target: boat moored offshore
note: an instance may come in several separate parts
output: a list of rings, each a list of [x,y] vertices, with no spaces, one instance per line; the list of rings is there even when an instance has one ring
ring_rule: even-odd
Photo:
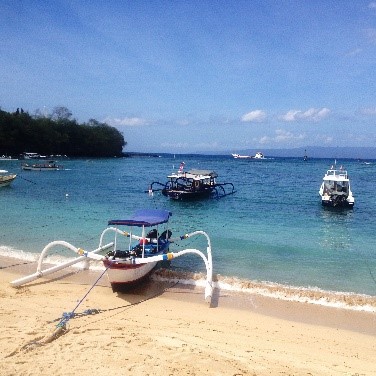
[[[319,194],[321,197],[322,206],[335,207],[353,208],[355,200],[351,188],[350,184],[350,180],[347,172],[341,165],[339,169],[336,168],[336,162],[326,173],[323,178],[323,180],[319,190]]]
[[[209,170],[205,170],[193,169],[186,172],[184,170],[184,162],[182,162],[177,172],[168,176],[168,180],[166,183],[154,182],[150,184],[149,193],[151,195],[157,191],[161,191],[163,195],[174,200],[189,201],[210,198],[214,198],[218,199],[236,192],[233,183],[218,183],[215,179],[219,176],[215,171]]]

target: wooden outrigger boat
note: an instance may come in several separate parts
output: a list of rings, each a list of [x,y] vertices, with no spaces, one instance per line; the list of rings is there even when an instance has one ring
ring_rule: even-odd
[[[186,172],[184,170],[184,162],[182,162],[178,171],[168,176],[168,181],[165,183],[155,182],[151,183],[148,193],[151,195],[157,191],[161,191],[163,195],[172,199],[184,201],[197,200],[210,198],[214,198],[218,199],[236,192],[233,183],[219,183],[215,180],[218,176],[215,171],[207,170],[201,170],[193,169]]]
[[[203,231],[197,231],[172,239],[172,234],[168,227],[168,223],[171,213],[165,210],[151,209],[137,210],[129,219],[115,219],[108,222],[109,226],[101,234],[98,249],[88,252],[64,241],[53,241],[44,248],[39,258],[36,272],[28,276],[10,282],[13,287],[19,286],[68,267],[79,262],[94,260],[103,262],[113,291],[121,291],[135,285],[148,276],[160,261],[168,260],[188,254],[196,254],[202,258],[206,267],[205,299],[210,302],[212,295],[212,278],[213,270],[212,265],[211,244],[209,236]],[[57,246],[61,246],[76,253],[77,257],[64,263],[43,270],[43,261],[50,249]],[[170,252],[169,248],[172,243],[199,235],[206,237],[207,243],[206,254],[198,249],[185,249],[175,252]],[[126,248],[120,247],[119,235],[126,238],[128,244]],[[114,240],[105,244],[104,237],[109,233],[114,233]],[[117,226],[129,226],[129,231],[121,231]],[[142,233],[136,234],[137,230]]]

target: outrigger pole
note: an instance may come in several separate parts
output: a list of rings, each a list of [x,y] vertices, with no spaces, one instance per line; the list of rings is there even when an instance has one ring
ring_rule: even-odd
[[[12,287],[17,287],[42,277],[53,273],[60,270],[64,269],[77,263],[81,261],[87,261],[87,257],[84,252],[81,248],[77,248],[67,242],[63,241],[53,241],[46,246],[43,250],[39,257],[38,264],[36,272],[32,274],[10,282]],[[63,246],[73,251],[78,254],[82,254],[81,256],[74,259],[52,267],[42,270],[42,263],[45,256],[49,249],[58,245]],[[89,253],[95,254],[99,252],[107,249],[113,246],[115,242],[111,242],[94,250]]]

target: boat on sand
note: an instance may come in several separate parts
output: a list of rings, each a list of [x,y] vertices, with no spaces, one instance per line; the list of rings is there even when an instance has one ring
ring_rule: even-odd
[[[32,274],[10,282],[13,287],[20,286],[44,276],[66,268],[79,262],[101,261],[104,266],[113,291],[128,290],[138,284],[152,272],[159,262],[166,261],[189,254],[194,254],[202,258],[205,264],[206,272],[205,299],[210,303],[213,291],[212,282],[213,269],[212,265],[211,242],[209,236],[203,231],[196,231],[172,238],[172,234],[167,226],[172,212],[156,209],[140,209],[127,219],[115,219],[108,222],[109,227],[103,230],[100,237],[99,246],[91,251],[86,251],[65,241],[53,241],[46,245],[39,256],[36,272]],[[71,251],[78,256],[58,265],[43,269],[43,262],[50,249],[56,247],[62,247]],[[205,252],[194,248],[189,248],[171,252],[169,248],[171,244],[202,235],[206,239],[207,245]],[[115,237],[110,242],[105,243],[104,238],[111,234]],[[128,231],[120,230],[121,226],[126,226]]]

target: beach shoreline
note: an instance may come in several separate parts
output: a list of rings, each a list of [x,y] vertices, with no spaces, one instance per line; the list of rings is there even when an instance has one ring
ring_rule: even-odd
[[[198,287],[162,282],[149,282],[132,293],[124,294],[113,293],[105,276],[85,297],[101,273],[88,270],[68,273],[60,272],[47,279],[43,278],[17,288],[10,287],[10,281],[34,271],[35,264],[19,263],[1,258],[0,280],[2,305],[1,351],[3,368],[7,375],[38,375],[42,374],[69,375],[77,374],[90,375],[103,371],[113,375],[133,374],[168,375],[267,375],[271,374],[370,375],[374,373],[373,364],[376,347],[376,314],[368,312],[360,312],[296,302],[290,302],[266,297],[215,290],[211,306],[205,302],[203,290]],[[65,312],[71,312],[78,304],[77,315],[68,321],[69,330],[50,342],[44,343],[45,339],[50,337]],[[95,314],[84,314],[91,309]]]

